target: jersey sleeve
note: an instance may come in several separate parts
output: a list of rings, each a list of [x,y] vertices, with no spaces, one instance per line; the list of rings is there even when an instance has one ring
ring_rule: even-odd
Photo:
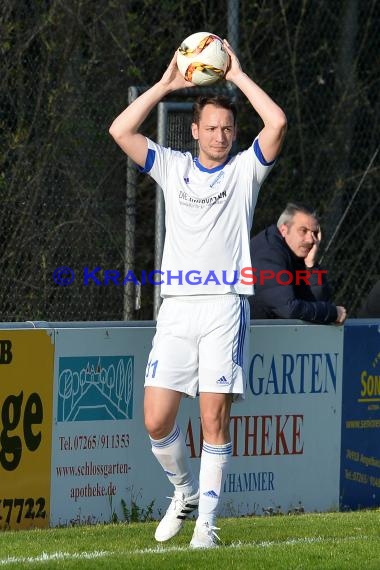
[[[173,165],[173,155],[176,153],[172,149],[164,147],[146,137],[148,144],[148,150],[146,160],[144,167],[139,168],[140,172],[148,174],[162,189],[165,196],[166,183],[168,176],[168,170],[170,165]]]
[[[256,137],[253,143],[252,148],[254,155],[254,159],[255,175],[258,182],[261,186],[267,176],[274,166],[277,160],[270,161],[272,162],[267,162],[264,157],[261,150],[258,137]]]

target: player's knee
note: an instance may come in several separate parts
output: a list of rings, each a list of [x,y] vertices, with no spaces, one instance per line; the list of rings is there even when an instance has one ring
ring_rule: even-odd
[[[202,427],[204,439],[209,443],[215,442],[225,438],[227,432],[228,434],[229,424],[221,414],[217,414],[211,411],[202,415]]]
[[[164,438],[169,435],[173,428],[173,426],[167,421],[162,420],[161,418],[157,418],[150,414],[145,416],[145,427],[149,435],[152,439],[159,440]]]

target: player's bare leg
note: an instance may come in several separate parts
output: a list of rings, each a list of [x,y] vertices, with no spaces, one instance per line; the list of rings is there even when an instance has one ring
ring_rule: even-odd
[[[186,518],[197,508],[199,495],[198,488],[190,468],[184,438],[176,422],[176,418],[181,400],[181,393],[171,390],[161,388],[145,387],[144,408],[145,424],[149,434],[152,446],[152,452],[164,470],[169,480],[174,485],[174,495],[167,511],[157,528],[155,534],[156,540],[162,542],[170,539],[180,531]]]

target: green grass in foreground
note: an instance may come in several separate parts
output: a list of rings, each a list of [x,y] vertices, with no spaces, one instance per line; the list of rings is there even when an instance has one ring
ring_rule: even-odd
[[[294,516],[253,517],[219,520],[219,535],[223,542],[220,548],[206,551],[192,550],[188,547],[194,525],[193,521],[186,522],[183,532],[170,541],[161,545],[157,544],[154,539],[155,523],[113,524],[42,530],[0,532],[0,568],[28,569],[41,568],[56,569],[61,568],[79,570],[83,568],[94,570],[101,569],[114,570],[123,568],[172,569],[202,568],[207,565],[207,570],[226,568],[259,569],[319,569],[323,570],[340,569],[380,569],[380,510],[345,513],[309,514]]]

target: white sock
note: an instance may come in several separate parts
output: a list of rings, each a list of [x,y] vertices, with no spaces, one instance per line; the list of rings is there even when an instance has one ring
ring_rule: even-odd
[[[200,498],[199,502],[197,523],[201,524],[207,521],[210,526],[215,526],[224,475],[226,471],[232,452],[232,442],[221,445],[213,445],[207,444],[204,440],[202,450],[201,459],[199,481]]]
[[[178,425],[175,425],[172,431],[165,438],[158,440],[150,439],[152,446],[152,452],[164,470],[169,480],[174,486],[176,491],[180,492],[187,496],[193,495],[196,491],[197,487],[194,482],[194,478],[191,470],[189,464],[184,438]]]

